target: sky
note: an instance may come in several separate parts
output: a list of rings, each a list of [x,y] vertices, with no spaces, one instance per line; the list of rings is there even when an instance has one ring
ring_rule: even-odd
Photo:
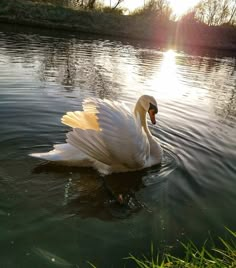
[[[197,4],[198,1],[199,3],[199,0],[169,0],[171,6],[174,12],[177,16],[181,16],[183,14],[190,8]],[[145,1],[147,2],[149,0],[124,0],[122,4],[122,7],[125,7],[132,11],[135,9],[144,5]],[[105,4],[110,5],[110,2],[112,6],[118,1],[114,0],[104,0]]]

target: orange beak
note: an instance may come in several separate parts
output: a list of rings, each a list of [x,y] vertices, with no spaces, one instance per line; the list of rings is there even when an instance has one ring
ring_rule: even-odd
[[[148,113],[149,113],[150,119],[152,123],[152,124],[156,124],[155,113],[155,111],[151,109],[150,109]]]

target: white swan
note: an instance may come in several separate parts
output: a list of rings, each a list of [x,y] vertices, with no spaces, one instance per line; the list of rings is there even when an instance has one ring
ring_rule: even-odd
[[[157,140],[150,132],[147,125],[146,114],[148,113],[153,124],[156,124],[155,115],[158,111],[156,100],[152,96],[144,95],[138,99],[133,113],[124,103],[120,103],[113,101],[96,99],[92,98],[88,99],[83,102],[83,111],[69,112],[62,117],[62,123],[73,128],[73,130],[67,134],[67,143],[55,145],[53,150],[46,153],[36,153],[30,154],[31,156],[52,161],[60,161],[64,164],[80,166],[93,167],[102,173],[107,174],[114,172],[122,172],[139,170],[160,163],[162,156],[162,149]]]

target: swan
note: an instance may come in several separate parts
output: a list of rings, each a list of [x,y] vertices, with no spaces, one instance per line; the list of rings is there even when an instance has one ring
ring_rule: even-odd
[[[30,156],[69,165],[84,167],[93,167],[103,174],[109,174],[115,172],[123,172],[140,170],[160,163],[162,158],[162,149],[158,141],[151,133],[148,127],[146,116],[148,113],[152,124],[156,124],[155,116],[158,111],[157,103],[154,97],[147,95],[143,95],[138,99],[133,112],[123,103],[113,101],[90,98],[83,101],[83,111],[68,112],[62,117],[61,122],[73,128],[67,135],[66,143],[54,145],[54,149],[45,153],[32,153]]]

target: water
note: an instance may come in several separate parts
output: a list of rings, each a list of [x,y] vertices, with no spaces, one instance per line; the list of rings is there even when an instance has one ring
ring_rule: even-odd
[[[191,239],[200,246],[210,234],[213,238],[226,233],[224,226],[235,230],[236,218],[234,214],[236,203],[236,130],[236,58],[216,51],[180,51],[161,48],[154,44],[113,40],[88,36],[72,36],[0,27],[0,141],[1,145],[0,160],[0,259],[1,267],[89,267],[87,260],[100,267],[133,267],[132,263],[122,259],[132,253],[138,256],[149,255],[151,242],[158,251],[169,250],[176,254],[181,254],[182,249],[179,242]],[[60,167],[29,157],[29,153],[47,151],[56,143],[63,143],[69,128],[60,123],[61,116],[68,111],[80,110],[82,101],[87,97],[93,96],[126,102],[131,107],[141,94],[151,94],[157,98],[159,106],[157,125],[151,127],[152,134],[159,138],[164,150],[164,157],[162,165],[138,172],[123,174],[115,174],[105,177],[90,169]],[[123,206],[117,201],[122,196],[125,202]]]

